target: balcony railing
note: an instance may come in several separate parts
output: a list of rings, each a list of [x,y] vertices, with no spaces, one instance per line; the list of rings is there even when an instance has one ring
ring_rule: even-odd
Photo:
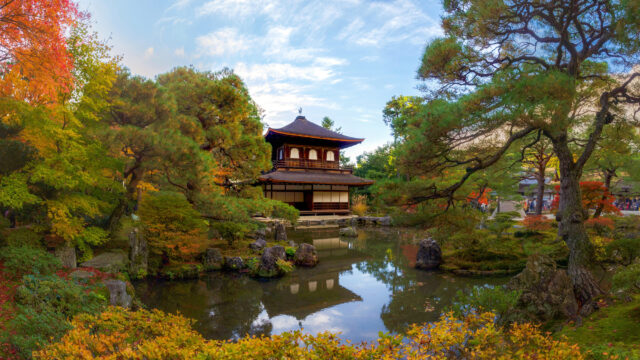
[[[353,168],[349,166],[340,166],[339,162],[337,161],[307,160],[309,159],[289,159],[285,160],[277,160],[273,162],[274,168],[281,168],[285,167],[296,168],[326,169],[352,170]]]

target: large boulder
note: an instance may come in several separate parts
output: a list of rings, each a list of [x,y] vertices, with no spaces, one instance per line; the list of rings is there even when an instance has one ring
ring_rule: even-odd
[[[267,233],[267,229],[265,228],[260,228],[249,234],[249,237],[256,240],[262,239],[266,239]]]
[[[144,278],[148,272],[148,248],[147,243],[141,231],[135,228],[129,233],[130,250],[129,255],[129,274],[131,278],[136,279]]]
[[[427,270],[431,270],[436,269],[441,265],[442,261],[442,253],[441,249],[435,240],[431,238],[420,240],[419,246],[419,250],[417,254],[415,267],[419,269]]]
[[[101,271],[109,273],[116,273],[121,272],[127,270],[127,266],[128,260],[124,253],[120,252],[106,252],[96,256],[90,260],[85,262],[80,265],[83,267],[90,267],[95,268]]]
[[[224,267],[226,270],[230,270],[235,271],[242,270],[245,266],[244,262],[241,257],[225,257],[224,260]]]
[[[76,252],[75,248],[70,246],[63,246],[55,249],[55,255],[61,262],[63,267],[73,269],[77,268],[77,263]]]
[[[507,285],[508,289],[521,291],[521,295],[518,301],[520,306],[525,308],[529,312],[535,315],[541,320],[545,321],[560,317],[569,318],[573,318],[578,314],[579,308],[573,289],[573,284],[566,271],[561,269],[557,269],[555,261],[547,255],[534,254],[528,258],[526,266],[522,272],[511,279]]]
[[[205,253],[203,257],[203,262],[204,270],[206,271],[219,270],[223,268],[224,264],[224,258],[221,253],[219,249],[215,248],[207,248]]]
[[[378,225],[383,226],[391,226],[392,222],[392,220],[390,216],[385,216],[383,217],[379,217],[377,221]]]
[[[264,238],[260,238],[249,244],[249,248],[253,250],[254,251],[258,252],[264,249],[267,244],[266,240]]]
[[[358,235],[356,228],[351,226],[352,227],[348,227],[340,228],[339,230],[339,234],[340,236],[351,237],[357,237]]]
[[[274,240],[277,242],[285,242],[287,241],[287,237],[286,228],[284,222],[278,221],[274,223]]]
[[[277,266],[277,262],[279,259],[286,260],[286,255],[285,248],[281,246],[273,246],[265,249],[260,259],[260,263],[258,267],[258,275],[262,277],[272,277],[276,276],[281,275],[279,267]]]
[[[312,267],[318,264],[318,258],[316,250],[314,246],[306,243],[301,243],[298,247],[294,255],[294,263],[297,265]]]
[[[130,308],[132,304],[133,298],[127,291],[127,283],[121,280],[110,279],[103,281],[108,290],[110,295],[110,305],[115,306],[119,306],[127,308]]]

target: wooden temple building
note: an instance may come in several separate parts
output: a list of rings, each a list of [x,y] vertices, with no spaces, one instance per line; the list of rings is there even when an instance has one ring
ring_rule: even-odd
[[[300,115],[291,123],[279,129],[269,128],[265,136],[267,142],[272,145],[272,155],[273,169],[259,177],[266,197],[285,202],[297,208],[302,215],[317,214],[334,214],[350,212],[349,191],[351,187],[367,186],[374,182],[352,175],[353,168],[340,166],[340,150],[359,144],[365,139],[351,137],[323,128]]]

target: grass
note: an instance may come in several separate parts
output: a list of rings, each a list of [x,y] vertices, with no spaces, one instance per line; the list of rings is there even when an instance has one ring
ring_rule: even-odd
[[[614,302],[610,305],[596,312],[586,319],[580,327],[569,325],[565,326],[557,335],[567,337],[569,341],[579,344],[582,350],[588,353],[588,359],[613,359],[617,356],[617,359],[640,359],[640,295],[635,295],[631,302]]]

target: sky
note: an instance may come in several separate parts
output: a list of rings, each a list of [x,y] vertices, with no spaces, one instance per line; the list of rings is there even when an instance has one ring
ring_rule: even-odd
[[[91,13],[94,30],[113,47],[113,53],[122,56],[122,63],[134,73],[152,78],[177,66],[191,65],[201,70],[217,71],[225,67],[231,68],[245,81],[252,97],[264,111],[264,123],[274,128],[283,126],[294,120],[300,107],[307,119],[319,124],[324,116],[329,116],[345,135],[366,138],[362,144],[347,149],[345,154],[355,160],[355,156],[391,141],[390,129],[382,121],[382,110],[393,95],[420,95],[416,73],[427,42],[443,33],[440,26],[441,4],[436,0],[395,0],[381,1],[357,0],[79,0],[80,8]]]

